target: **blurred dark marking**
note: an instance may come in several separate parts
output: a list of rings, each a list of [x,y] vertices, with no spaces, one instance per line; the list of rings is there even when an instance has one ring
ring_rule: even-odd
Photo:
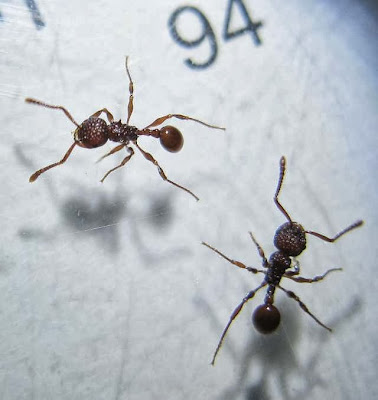
[[[168,227],[172,222],[172,207],[170,199],[167,196],[159,198],[155,198],[151,205],[150,214],[150,221],[153,226],[158,229],[163,229]]]
[[[364,8],[365,8],[367,12],[371,15],[377,20],[378,20],[378,4],[377,0],[359,0],[359,4]]]
[[[37,29],[39,30],[45,27],[45,24],[43,20],[40,12],[34,0],[25,0],[26,5],[31,13],[33,21]]]
[[[39,30],[45,27],[45,24],[43,20],[40,12],[34,0],[25,0],[26,6],[30,12],[35,26]],[[4,22],[4,18],[1,12],[0,13],[0,22]]]

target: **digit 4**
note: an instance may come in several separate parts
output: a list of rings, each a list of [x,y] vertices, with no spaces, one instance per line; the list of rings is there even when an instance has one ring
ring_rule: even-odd
[[[246,33],[251,32],[253,40],[256,45],[261,45],[261,40],[259,36],[257,31],[262,25],[261,20],[255,23],[252,21],[244,3],[243,4],[243,0],[229,0],[223,33],[223,37],[225,41],[232,39],[238,36]],[[230,31],[230,27],[231,13],[234,4],[238,6],[241,14],[243,18],[247,25],[243,28],[238,29],[234,31]]]

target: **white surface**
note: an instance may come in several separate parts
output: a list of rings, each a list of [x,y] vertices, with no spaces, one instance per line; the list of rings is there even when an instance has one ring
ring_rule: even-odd
[[[256,48],[248,34],[225,43],[221,38],[226,2],[209,1],[199,6],[216,31],[219,48],[217,61],[207,70],[195,71],[184,66],[183,59],[196,56],[198,50],[179,47],[168,33],[167,20],[176,8],[187,4],[177,1],[110,2],[38,1],[38,5],[47,27],[37,31],[22,1],[0,2],[2,16],[0,78],[2,243],[0,277],[0,399],[334,399],[376,398],[377,324],[374,310],[377,303],[376,261],[377,257],[377,60],[376,45],[377,15],[369,4],[348,0],[329,1],[245,1],[254,19],[265,22],[260,31],[263,45]],[[273,250],[272,240],[275,230],[284,220],[272,200],[278,177],[279,156],[286,155],[288,164],[281,200],[293,218],[309,229],[332,235],[360,217],[366,225],[330,245],[309,237],[308,248],[300,258],[303,276],[313,277],[336,265],[345,269],[328,277],[324,282],[312,285],[283,283],[299,295],[313,313],[335,330],[330,335],[300,310],[297,304],[280,293],[275,297],[283,318],[279,332],[268,339],[254,332],[249,317],[264,293],[249,303],[232,326],[214,368],[209,365],[214,349],[231,312],[247,292],[259,284],[261,277],[247,275],[199,244],[204,240],[240,261],[259,267],[260,260],[247,232],[252,230],[268,256]],[[79,121],[104,106],[125,121],[128,97],[124,58],[128,53],[136,91],[132,123],[140,127],[169,112],[184,113],[228,128],[226,134],[188,122],[174,122],[185,135],[185,146],[179,154],[167,154],[154,139],[141,138],[140,145],[152,152],[170,178],[194,191],[202,199],[197,204],[190,196],[162,181],[153,165],[137,154],[127,166],[99,184],[104,173],[121,159],[121,154],[94,164],[112,145],[95,150],[76,149],[66,164],[41,176],[33,185],[27,182],[32,171],[60,159],[71,143],[72,123],[60,112],[23,103],[27,96],[66,106]]]

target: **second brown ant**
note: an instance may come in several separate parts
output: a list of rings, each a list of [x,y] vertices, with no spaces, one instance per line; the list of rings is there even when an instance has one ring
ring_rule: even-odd
[[[68,158],[72,152],[75,146],[91,149],[102,146],[109,140],[115,142],[121,143],[103,156],[100,160],[113,154],[125,148],[129,153],[120,164],[107,172],[100,182],[103,182],[109,174],[122,167],[129,161],[134,154],[134,149],[128,145],[132,143],[142,154],[145,158],[156,166],[162,179],[192,195],[196,200],[200,200],[193,192],[167,178],[166,174],[152,155],[141,148],[137,142],[139,136],[149,136],[160,139],[160,142],[163,148],[170,152],[179,152],[183,146],[183,135],[177,128],[168,125],[157,129],[150,129],[161,124],[171,118],[176,118],[182,120],[190,120],[211,128],[225,130],[225,128],[214,126],[197,119],[181,114],[168,114],[158,118],[141,130],[129,124],[130,118],[133,111],[134,87],[128,67],[128,57],[126,57],[126,70],[129,80],[129,91],[128,114],[126,123],[122,123],[121,120],[115,122],[113,115],[105,108],[93,113],[90,117],[80,124],[77,123],[67,109],[61,106],[53,105],[31,98],[25,98],[26,102],[53,109],[60,109],[77,127],[73,133],[74,141],[61,160],[40,169],[30,176],[29,181],[34,182],[40,175],[48,170],[64,163]],[[109,124],[103,119],[99,118],[103,112],[106,116]]]
[[[280,323],[280,312],[274,305],[274,296],[276,288],[279,288],[298,303],[302,310],[312,317],[321,326],[331,332],[331,330],[309,311],[307,307],[294,292],[288,290],[279,285],[282,278],[287,278],[296,282],[303,283],[310,283],[317,282],[325,278],[330,272],[343,270],[340,268],[333,268],[328,270],[323,274],[315,277],[311,279],[298,276],[300,272],[299,263],[291,258],[301,254],[306,249],[306,234],[310,234],[328,242],[334,242],[339,238],[348,232],[362,225],[363,221],[359,220],[347,227],[332,238],[316,232],[306,230],[299,223],[292,221],[291,217],[278,200],[278,196],[282,186],[286,167],[286,160],[284,156],[280,160],[280,172],[278,184],[274,197],[274,201],[277,207],[284,215],[288,221],[279,227],[276,232],[274,238],[274,245],[278,250],[271,254],[269,260],[266,258],[263,250],[250,231],[250,236],[256,247],[262,260],[262,265],[264,270],[248,267],[241,262],[231,259],[212,246],[204,242],[201,243],[206,246],[237,267],[244,269],[254,274],[261,273],[265,275],[263,282],[255,289],[250,291],[232,313],[219,341],[212,360],[211,364],[214,365],[216,357],[222,345],[223,341],[230,326],[247,302],[255,296],[256,292],[266,286],[268,286],[266,295],[263,304],[257,307],[252,316],[252,322],[258,332],[265,334],[273,333],[278,327]]]

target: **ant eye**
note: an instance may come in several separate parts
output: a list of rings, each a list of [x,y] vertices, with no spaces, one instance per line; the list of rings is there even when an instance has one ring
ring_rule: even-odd
[[[252,321],[255,327],[260,333],[264,334],[268,334],[274,332],[280,324],[280,313],[274,305],[270,304],[262,304],[256,308],[252,316]]]
[[[161,144],[167,151],[172,152],[176,152],[180,151],[183,146],[184,140],[182,135],[180,131],[176,128],[172,126],[165,126],[160,129],[160,142]]]

